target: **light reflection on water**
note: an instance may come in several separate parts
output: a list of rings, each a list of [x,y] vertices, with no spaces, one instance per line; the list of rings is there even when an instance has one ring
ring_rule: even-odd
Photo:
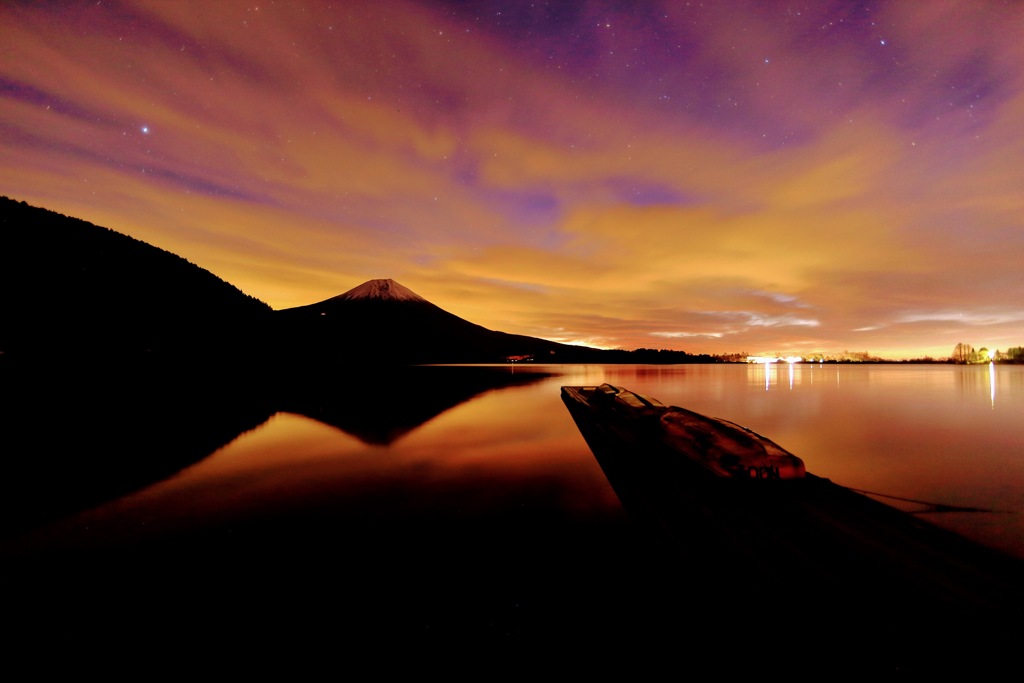
[[[497,372],[555,371],[558,375],[530,384],[487,392],[451,408],[387,445],[373,445],[308,417],[282,413],[174,477],[56,524],[45,532],[50,543],[116,543],[141,535],[152,536],[301,511],[334,509],[340,524],[369,516],[477,515],[483,511],[531,509],[535,514],[582,520],[589,524],[620,523],[624,512],[559,397],[559,386],[609,382],[695,411],[741,423],[803,458],[809,471],[849,487],[915,500],[1010,512],[929,514],[928,519],[1024,558],[1024,366],[796,365],[778,363],[770,365],[588,366],[517,366],[496,368]]]
[[[747,426],[803,458],[810,471],[849,487],[928,502],[1005,511],[997,513],[931,513],[926,518],[1024,558],[1024,366],[1007,366],[799,364],[776,363],[722,366],[673,366],[658,368],[608,368],[607,379],[670,403]],[[888,501],[915,511],[922,507]]]

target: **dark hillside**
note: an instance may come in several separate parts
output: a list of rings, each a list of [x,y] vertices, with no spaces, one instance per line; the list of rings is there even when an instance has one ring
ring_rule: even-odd
[[[184,371],[227,371],[251,378],[256,370],[267,381],[330,368],[355,370],[369,363],[396,365],[443,363],[495,363],[512,358],[559,363],[619,361],[611,353],[487,329],[444,310],[392,280],[371,280],[345,293],[311,305],[278,311],[181,257],[115,231],[4,197],[0,202],[0,362],[7,366],[63,369],[100,368],[104,372],[153,373],[153,380]]]
[[[9,358],[99,358],[124,359],[139,356],[171,357],[237,349],[271,313],[270,307],[181,257],[115,231],[4,197],[0,199],[0,351]]]

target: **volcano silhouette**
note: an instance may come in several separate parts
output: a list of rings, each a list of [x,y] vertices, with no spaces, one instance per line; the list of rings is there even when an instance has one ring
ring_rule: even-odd
[[[297,358],[317,358],[351,362],[354,358],[405,363],[463,363],[502,362],[511,357],[527,357],[550,362],[565,362],[593,350],[527,336],[494,331],[468,321],[440,308],[392,279],[374,279],[366,282],[344,293],[317,303],[275,312],[284,350]]]

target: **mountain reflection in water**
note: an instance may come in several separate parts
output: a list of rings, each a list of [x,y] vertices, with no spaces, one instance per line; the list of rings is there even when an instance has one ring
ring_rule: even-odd
[[[533,383],[542,380],[551,373],[541,372],[513,372],[510,367],[466,366],[415,366],[378,371],[365,378],[352,378],[307,380],[297,385],[286,381],[278,406],[281,411],[304,415],[342,430],[369,444],[387,445],[447,410],[480,394],[496,389]]]
[[[477,366],[429,367],[385,368],[370,375],[356,373],[277,378],[264,384],[205,386],[195,377],[80,373],[59,377],[49,375],[5,378],[0,407],[0,431],[7,472],[0,485],[0,533],[8,534],[150,485],[206,457],[280,411],[304,415],[347,432],[368,444],[386,445],[455,406],[489,390],[541,381],[547,373],[510,372],[503,368]]]
[[[1021,404],[1020,374],[1008,373],[993,408],[988,385],[956,384],[955,368],[937,368],[922,379],[932,389],[904,414],[897,411],[921,386],[912,368],[802,368],[792,381],[745,367],[498,366],[418,368],[404,378],[389,372],[274,388],[274,401],[258,390],[244,392],[255,429],[235,427],[242,436],[211,454],[180,460],[172,477],[152,476],[144,486],[4,542],[0,548],[24,599],[17,614],[36,628],[55,628],[48,615],[61,614],[59,628],[80,635],[96,614],[116,612],[124,624],[144,624],[152,635],[166,620],[185,619],[195,634],[292,639],[339,648],[351,657],[376,644],[488,642],[505,644],[520,657],[539,642],[579,643],[591,650],[590,664],[634,648],[700,659],[714,654],[738,664],[754,638],[780,634],[808,662],[810,651],[841,658],[850,671],[921,671],[977,651],[966,645],[965,625],[988,643],[987,656],[1020,635],[1018,626],[992,632],[987,616],[948,614],[940,621],[906,613],[898,596],[886,595],[852,610],[842,585],[831,594],[805,595],[800,575],[786,585],[768,584],[738,568],[727,580],[711,571],[715,564],[683,543],[669,544],[638,526],[622,506],[559,397],[559,385],[609,382],[751,427],[804,458],[809,470],[841,483],[929,500],[945,490],[949,455],[937,440],[909,440],[942,415],[946,443],[979,443],[951,432],[974,421],[989,433]],[[976,457],[974,471],[958,478],[971,488],[954,502],[971,502],[993,476],[1014,480],[1016,463],[989,450]],[[950,381],[954,391],[966,386],[955,418],[943,404]],[[1011,423],[1000,438],[1013,450],[1020,442],[1019,427]],[[942,465],[936,472],[918,453],[928,453]],[[1016,500],[1012,485],[1003,500]]]

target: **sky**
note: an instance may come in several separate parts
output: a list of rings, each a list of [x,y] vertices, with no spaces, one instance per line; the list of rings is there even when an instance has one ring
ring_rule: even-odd
[[[111,228],[186,258],[276,309],[316,303],[376,278],[391,278],[446,310],[491,329],[598,347],[676,349],[693,353],[802,355],[856,351],[893,359],[949,356],[957,343],[1003,350],[1024,342],[1024,2],[795,2],[769,1],[534,2],[505,0],[122,2],[84,2],[4,2],[0,7],[0,194]]]

